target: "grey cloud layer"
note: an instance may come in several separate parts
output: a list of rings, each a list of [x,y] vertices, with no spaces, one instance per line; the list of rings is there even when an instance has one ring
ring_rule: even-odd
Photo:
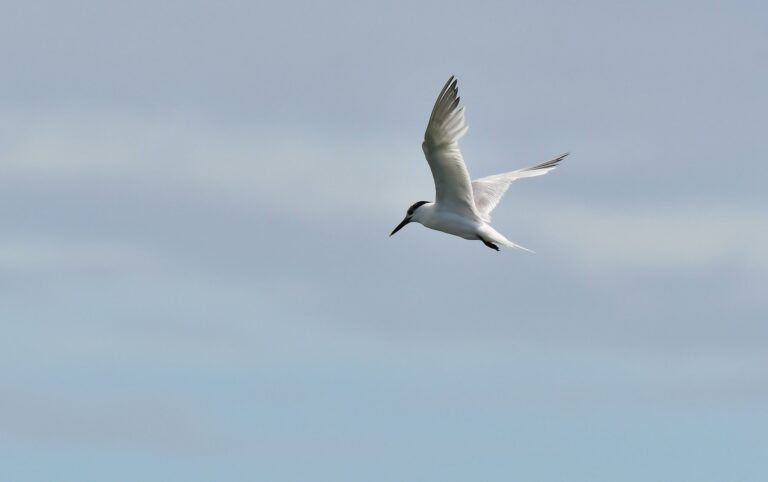
[[[0,478],[11,480],[110,480],[121,473],[133,480],[563,480],[594,480],[597,473],[616,481],[763,479],[766,387],[766,233],[764,85],[768,84],[763,4],[668,3],[624,4],[507,3],[293,3],[124,3],[11,2],[0,19],[0,56],[9,75],[0,76],[0,444]],[[458,74],[470,129],[461,146],[475,177],[522,167],[570,150],[573,154],[553,174],[515,183],[493,216],[498,230],[540,254],[494,253],[480,246],[411,226],[391,240],[386,236],[412,201],[432,198],[431,179],[418,145],[438,87],[451,74]]]

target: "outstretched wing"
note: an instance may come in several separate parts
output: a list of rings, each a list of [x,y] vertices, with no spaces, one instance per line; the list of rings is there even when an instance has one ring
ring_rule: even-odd
[[[568,152],[556,158],[537,165],[513,171],[481,178],[471,182],[476,210],[484,221],[490,222],[490,212],[496,207],[512,181],[522,178],[538,176],[543,175],[556,168],[557,166],[568,154]]]
[[[459,106],[460,99],[458,96],[457,81],[452,75],[438,96],[428,123],[422,147],[433,176],[436,190],[436,204],[440,207],[446,208],[466,216],[480,218],[476,210],[470,178],[457,142],[468,131],[464,121],[464,108]]]

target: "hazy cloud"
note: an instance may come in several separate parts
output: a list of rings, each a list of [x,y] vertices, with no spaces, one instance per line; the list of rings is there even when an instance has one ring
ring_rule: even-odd
[[[0,406],[0,478],[10,480],[182,480],[553,480],[655,480],[764,480],[766,375],[766,224],[764,111],[768,108],[764,6],[755,2],[610,4],[595,3],[330,3],[130,2],[10,2],[0,20],[0,56],[9,75],[0,77]],[[461,147],[475,177],[523,167],[571,150],[571,156],[553,174],[514,184],[494,215],[494,225],[511,239],[540,253],[499,252],[413,226],[387,238],[409,204],[433,196],[432,182],[419,145],[432,100],[448,75],[457,73],[471,128]]]

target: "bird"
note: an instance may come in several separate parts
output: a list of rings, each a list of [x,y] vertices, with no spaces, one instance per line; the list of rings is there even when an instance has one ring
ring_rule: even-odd
[[[490,213],[498,204],[511,183],[518,179],[543,175],[553,170],[569,153],[536,165],[512,171],[471,180],[458,143],[468,129],[464,117],[464,106],[459,107],[458,83],[456,77],[452,75],[441,90],[432,110],[425,133],[422,148],[432,174],[435,186],[435,202],[419,201],[410,206],[405,217],[390,234],[390,238],[409,223],[418,223],[428,228],[471,240],[478,240],[491,249],[499,252],[499,245],[534,252],[529,249],[512,242],[492,227]]]

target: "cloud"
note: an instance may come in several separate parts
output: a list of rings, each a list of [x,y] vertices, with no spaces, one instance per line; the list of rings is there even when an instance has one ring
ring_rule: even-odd
[[[23,386],[3,385],[0,403],[0,421],[3,427],[3,435],[14,440],[16,447],[35,447],[42,450],[65,447],[69,450],[88,449],[142,451],[150,450],[176,454],[198,454],[216,452],[228,446],[235,447],[237,442],[216,426],[212,418],[202,416],[200,411],[179,400],[160,400],[155,394],[138,391],[126,394],[90,398],[79,395],[31,391]]]
[[[99,183],[115,185],[136,183],[150,194],[171,186],[178,195],[202,196],[214,203],[226,200],[245,203],[288,215],[330,219],[340,215],[392,216],[417,196],[428,197],[432,189],[428,171],[416,149],[399,150],[365,141],[254,130],[241,126],[211,125],[180,118],[141,117],[90,112],[40,116],[5,111],[0,117],[0,121],[7,129],[0,148],[4,161],[0,169],[6,179],[20,178],[30,182],[67,184],[97,191]],[[536,230],[542,239],[552,239],[589,262],[617,269],[631,265],[691,266],[731,259],[766,267],[768,257],[760,247],[765,244],[762,208],[741,204],[725,204],[714,198],[708,206],[697,199],[689,203],[679,200],[649,204],[594,202],[580,197],[577,201],[557,193],[555,200],[540,197],[533,187],[526,186],[526,198],[511,194],[495,213],[497,224],[520,225],[519,213],[530,212],[530,219],[523,219],[523,231]],[[549,184],[565,185],[564,172],[556,171],[547,178]],[[552,191],[540,179],[536,188]],[[526,181],[519,181],[510,192],[514,193]]]
[[[718,203],[673,203],[606,205],[602,204],[570,203],[556,204],[546,199],[541,202],[528,202],[518,208],[536,214],[524,223],[548,243],[555,243],[570,254],[570,258],[589,265],[616,272],[628,269],[687,270],[716,267],[729,263],[749,270],[756,274],[764,273],[768,267],[768,252],[762,248],[768,241],[768,235],[762,227],[766,218],[763,210],[749,205]]]
[[[5,177],[43,183],[92,185],[96,183],[138,183],[155,190],[171,185],[215,197],[230,198],[288,211],[317,213],[324,210],[345,211],[356,210],[368,212],[392,206],[388,200],[414,184],[397,176],[396,163],[404,163],[408,157],[421,157],[416,146],[409,155],[379,146],[334,138],[257,129],[253,131],[246,126],[208,125],[180,118],[162,118],[79,112],[42,116],[5,111],[0,116],[0,123],[8,128],[0,148],[4,161],[0,171]]]
[[[598,467],[613,480],[745,480],[766,469],[759,441],[764,426],[766,337],[765,164],[765,28],[755,8],[676,4],[476,4],[384,6],[379,3],[149,2],[43,2],[11,2],[0,19],[0,56],[9,75],[0,77],[0,356],[0,431],[6,436],[5,480],[214,479],[283,480],[399,480],[410,475],[421,480],[593,479]],[[461,145],[476,176],[522,167],[571,149],[567,164],[547,177],[515,184],[495,213],[495,224],[506,236],[540,253],[492,252],[481,245],[411,225],[394,240],[386,237],[409,204],[432,196],[432,181],[418,145],[436,91],[450,74],[458,74],[472,129]],[[626,464],[642,452],[645,464]]]

